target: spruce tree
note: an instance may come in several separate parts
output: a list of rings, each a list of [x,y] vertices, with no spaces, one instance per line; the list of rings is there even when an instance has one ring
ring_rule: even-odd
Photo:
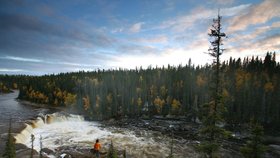
[[[15,146],[14,137],[12,136],[11,129],[12,127],[11,122],[11,118],[9,122],[9,127],[7,140],[6,145],[4,152],[3,157],[8,158],[14,158],[16,157]]]
[[[221,48],[222,42],[222,38],[226,37],[225,33],[221,33],[221,17],[218,13],[218,17],[215,19],[213,19],[213,23],[209,35],[213,40],[210,41],[211,45],[208,51],[210,56],[214,58],[212,66],[213,70],[212,71],[212,79],[210,84],[211,96],[211,101],[203,105],[202,121],[203,125],[200,132],[204,139],[202,143],[198,145],[198,149],[207,155],[211,158],[213,157],[215,152],[219,149],[220,145],[219,140],[224,138],[228,134],[223,127],[219,126],[224,123],[223,113],[225,112],[225,107],[223,101],[221,90],[222,88],[221,84],[220,71],[220,57],[224,49]]]
[[[263,133],[263,128],[260,124],[255,121],[251,121],[250,129],[251,135],[249,141],[248,140],[245,146],[240,148],[241,153],[242,153],[245,158],[261,158],[266,149],[266,148],[262,143],[263,136],[264,132]]]

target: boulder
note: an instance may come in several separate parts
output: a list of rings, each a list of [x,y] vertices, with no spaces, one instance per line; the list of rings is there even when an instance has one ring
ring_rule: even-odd
[[[31,149],[23,149],[16,151],[16,158],[30,158],[31,153]],[[39,153],[35,150],[33,148],[33,158],[39,158]]]
[[[47,154],[48,155],[53,155],[54,153],[54,151],[50,149],[46,148],[44,148],[43,147],[42,152]]]
[[[280,158],[280,145],[279,145],[271,144],[273,145],[269,145],[270,151],[275,154],[279,156]]]

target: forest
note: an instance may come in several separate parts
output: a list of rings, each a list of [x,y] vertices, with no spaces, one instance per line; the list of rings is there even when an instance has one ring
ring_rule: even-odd
[[[0,75],[0,92],[8,91],[11,89],[19,89],[20,92],[18,98],[24,100],[56,107],[66,107],[74,109],[92,119],[102,119],[128,117],[152,116],[159,115],[166,117],[171,115],[176,117],[183,116],[192,121],[200,119],[204,104],[211,101],[211,78],[213,74],[213,65],[195,66],[192,63],[190,58],[188,64],[184,65],[142,69],[141,67],[133,70],[124,69],[112,70],[99,70],[91,72],[85,72],[85,71],[38,76],[16,75],[12,76],[4,75]],[[276,62],[275,53],[267,52],[265,58],[254,57],[241,59],[230,59],[221,63],[220,71],[220,80],[222,100],[227,110],[223,113],[226,123],[233,126],[241,124],[248,123],[253,118],[269,129],[280,129],[280,108],[279,104],[280,100],[280,64]]]

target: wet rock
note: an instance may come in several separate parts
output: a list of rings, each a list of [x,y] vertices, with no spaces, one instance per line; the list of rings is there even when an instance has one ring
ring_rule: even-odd
[[[280,145],[280,137],[266,136],[264,139],[264,143],[269,144],[273,144]]]
[[[19,143],[14,145],[16,146],[15,147],[16,151],[18,150],[25,149],[29,149],[26,145]]]
[[[16,153],[16,158],[30,158],[31,153],[32,149],[19,149],[21,150],[17,150]],[[33,158],[39,158],[39,153],[35,150],[33,148]]]
[[[280,145],[279,145],[271,144],[273,145],[269,145],[270,151],[275,154],[279,156],[280,158]]]
[[[48,155],[53,155],[54,153],[54,151],[50,149],[46,148],[44,148],[43,147],[42,152],[47,154]]]
[[[108,120],[109,123],[111,123],[115,122],[115,119],[111,118],[113,119]]]
[[[90,150],[86,151],[77,151],[73,150],[75,151],[65,151],[61,153],[58,154],[57,157],[62,158],[91,158],[92,156],[92,154],[88,151]]]

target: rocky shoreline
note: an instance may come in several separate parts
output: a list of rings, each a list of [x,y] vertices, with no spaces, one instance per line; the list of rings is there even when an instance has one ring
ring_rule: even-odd
[[[195,145],[200,142],[201,139],[199,135],[199,130],[200,124],[198,123],[187,121],[186,118],[180,117],[182,118],[173,118],[175,117],[166,118],[159,116],[157,116],[150,119],[144,118],[140,118],[134,119],[126,118],[118,120],[112,119],[106,121],[102,121],[102,125],[109,127],[127,128],[134,131],[147,130],[152,131],[156,131],[174,138],[175,139],[184,139],[188,144]],[[236,157],[243,157],[239,151],[240,147],[244,145],[244,144],[248,139],[248,133],[236,133],[232,132],[232,137],[222,142],[222,147],[219,154],[223,157],[233,158]],[[266,136],[264,138],[264,143],[268,146],[267,151],[264,156],[266,158],[276,158],[280,157],[280,137]],[[244,128],[244,130],[240,129],[239,131],[246,131]]]

